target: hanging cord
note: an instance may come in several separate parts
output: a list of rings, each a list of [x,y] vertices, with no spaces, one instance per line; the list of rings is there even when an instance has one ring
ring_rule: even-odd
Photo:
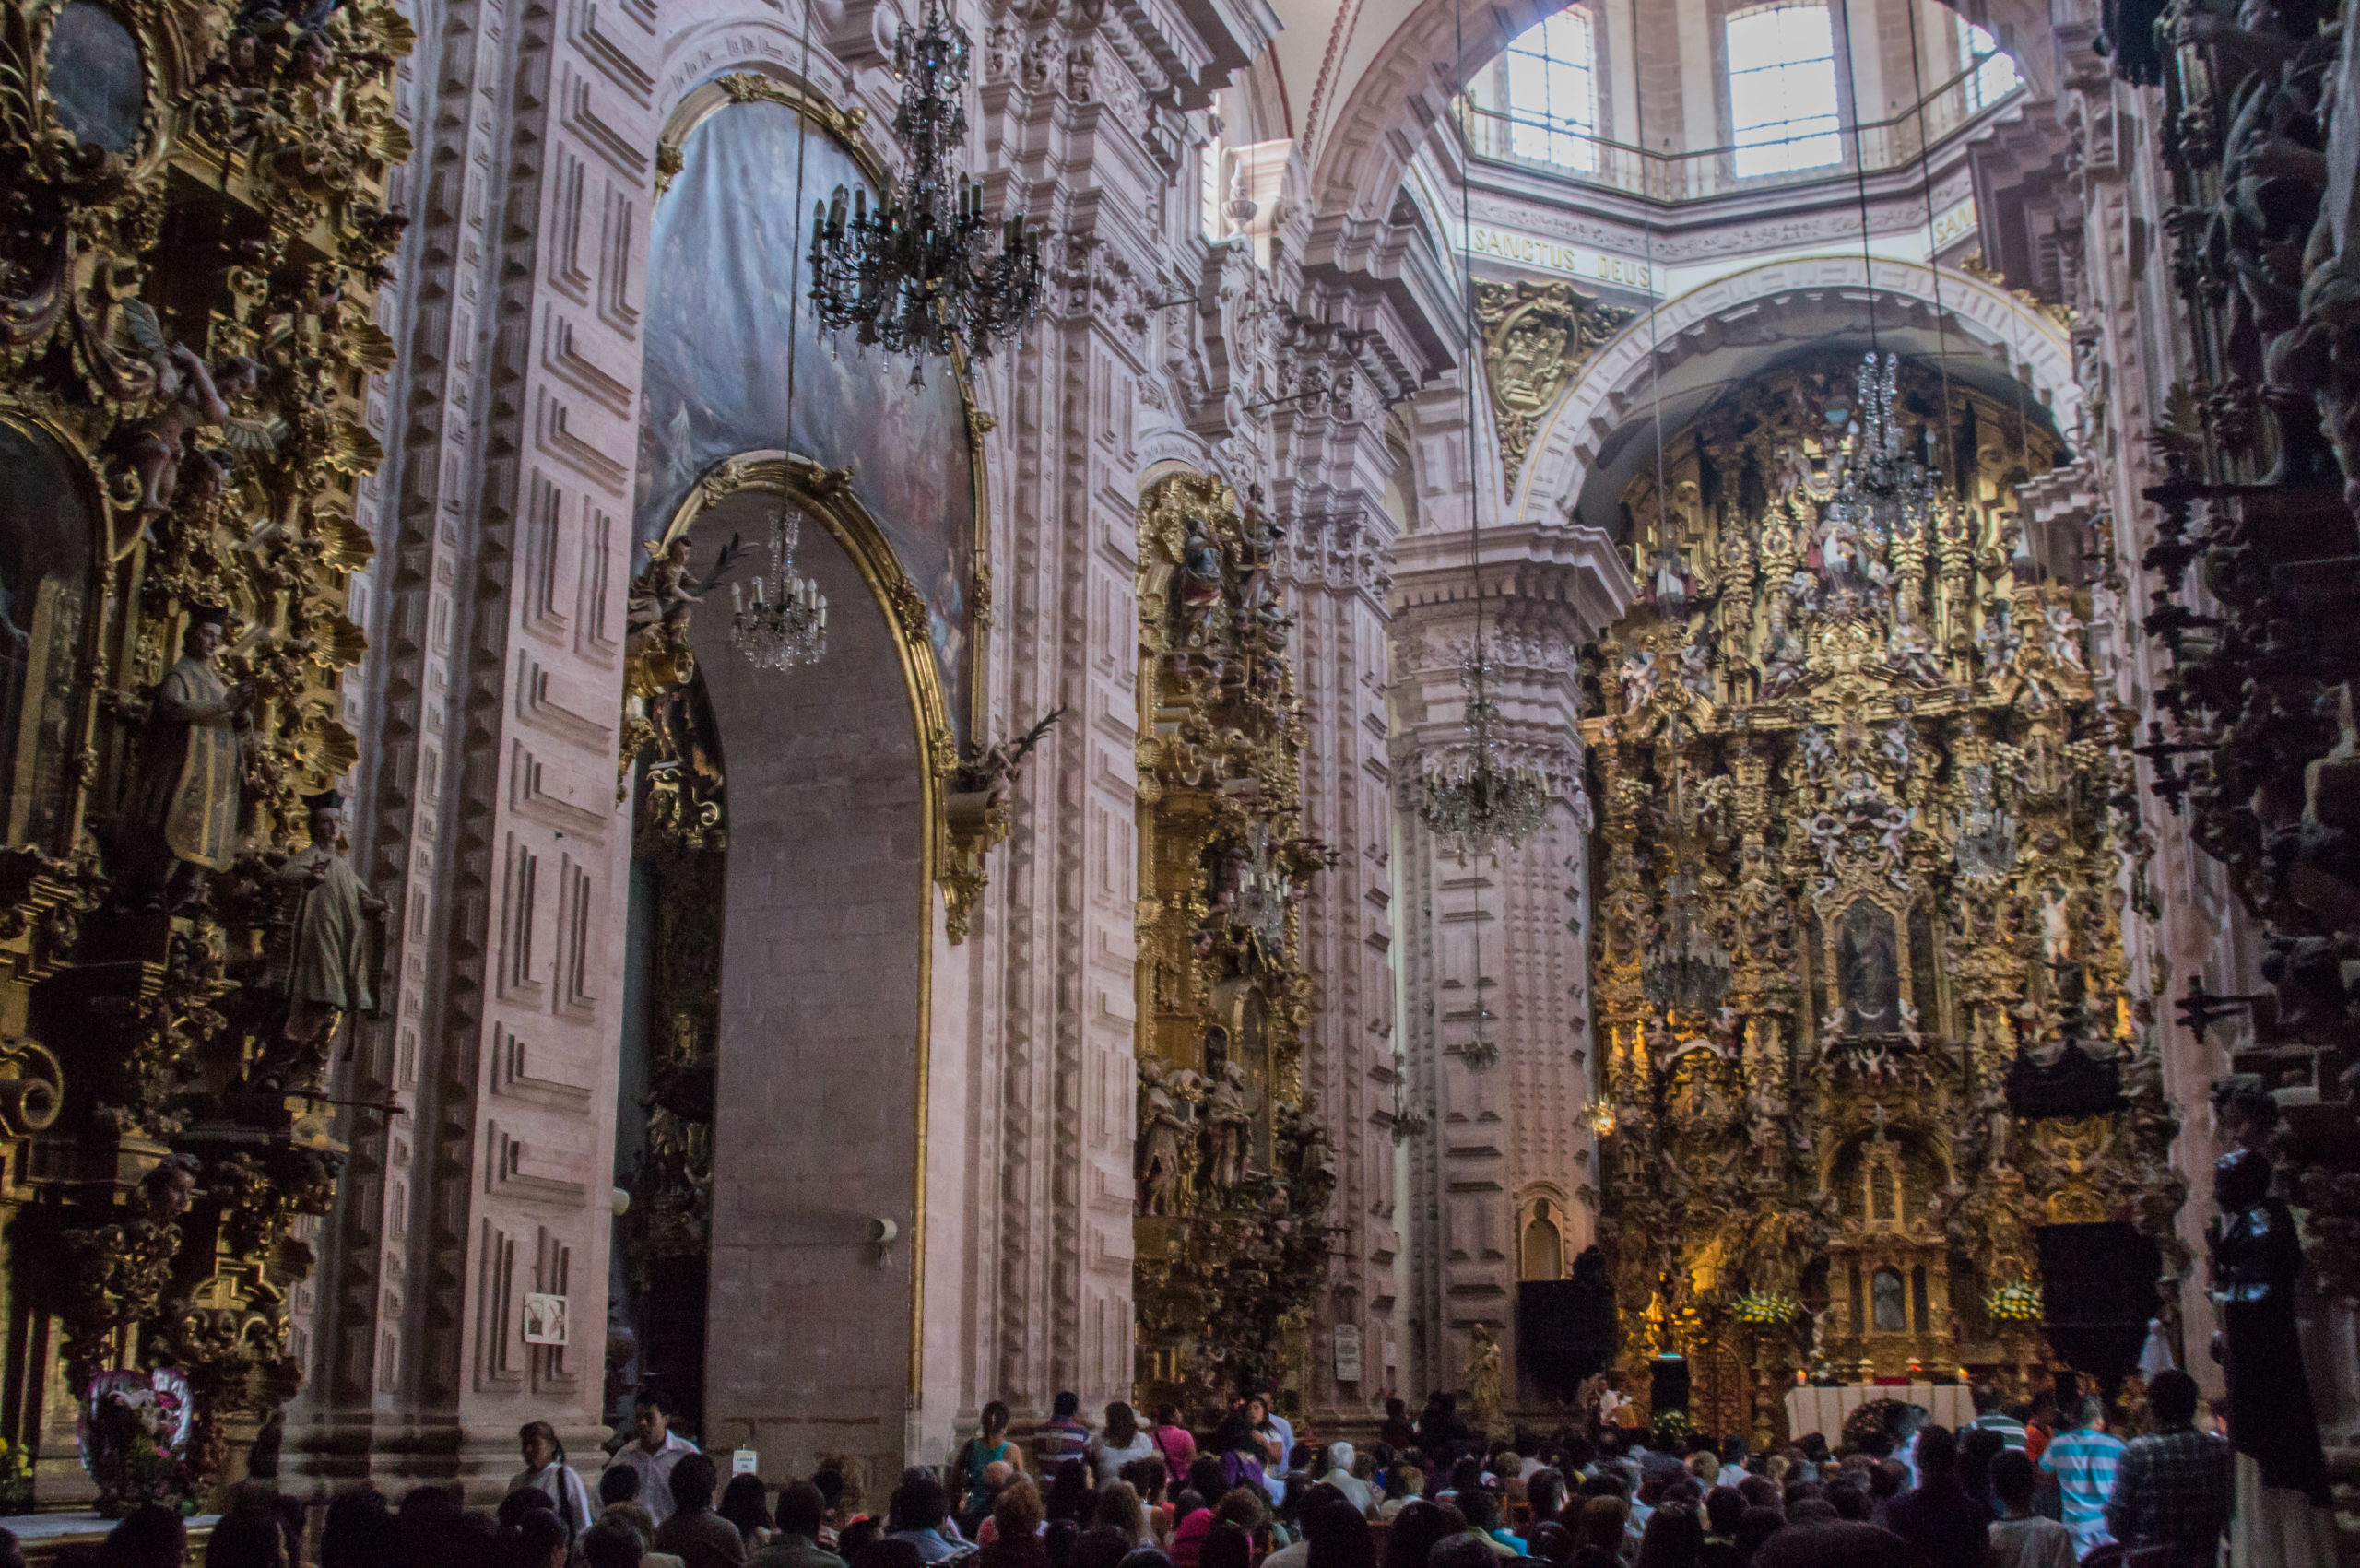
[[[1475,381],[1481,369],[1477,348],[1471,240],[1471,143],[1466,115],[1462,113],[1461,171],[1464,369],[1462,374],[1469,461],[1470,569],[1474,592],[1474,654],[1477,674],[1476,696],[1481,700],[1483,651],[1482,588],[1481,575],[1481,507],[1483,486],[1477,449],[1478,444]],[[1456,0],[1454,10],[1455,47],[1454,80],[1462,104],[1471,111],[1465,86],[1464,0]]]
[[[1662,417],[1659,305],[1667,295],[1658,280],[1653,245],[1654,202],[1646,189],[1646,127],[1643,83],[1634,79],[1633,89],[1634,108],[1638,124],[1638,142],[1641,157],[1641,196],[1648,288],[1653,296],[1647,311],[1652,419],[1658,484],[1656,495],[1656,530],[1658,548],[1668,546],[1669,538],[1665,522],[1665,508],[1668,492],[1667,461]],[[1634,574],[1644,582],[1647,567],[1638,555],[1634,540]],[[1635,35],[1638,12],[1634,10],[1633,18]]]
[[[1463,362],[1462,373],[1469,477],[1469,553],[1474,617],[1470,693],[1470,738],[1474,743],[1469,777],[1478,776],[1489,755],[1489,721],[1482,705],[1487,703],[1481,565],[1481,507],[1485,471],[1479,454],[1475,380],[1481,369],[1477,351],[1471,234],[1472,139],[1467,113],[1461,112],[1461,146]],[[1474,1023],[1469,1051],[1485,1042],[1485,1002],[1483,994],[1481,919],[1472,924],[1471,947],[1473,966]],[[1464,110],[1472,110],[1465,82],[1464,0],[1454,0],[1454,85]]]
[[[801,218],[806,193],[806,156],[809,139],[804,108],[800,102],[796,107],[797,138],[795,209],[795,240],[791,248],[790,269],[789,349],[786,383],[786,422],[783,443],[792,454],[794,435],[791,423],[795,406],[799,322],[805,306],[800,289],[800,263],[803,258]],[[802,97],[807,100],[814,94],[810,70],[809,33],[815,0],[805,0],[800,35],[800,82]]]
[[[1858,112],[1857,74],[1847,1],[1838,6],[1843,41],[1843,65],[1851,113],[1856,183],[1859,214],[1868,318],[1872,355],[1879,353],[1876,298],[1870,242],[1869,196],[1867,191],[1864,133]]]
[[[1940,432],[1948,449],[1949,471],[1955,477],[1958,457],[1952,407],[1952,391],[1948,369],[1947,322],[1942,303],[1933,188],[1930,174],[1930,140],[1927,131],[1921,49],[1917,6],[1906,6],[1910,29],[1913,84],[1917,98],[1917,116],[1920,144],[1920,177],[1925,199],[1929,244],[1928,265],[1930,277],[1938,336],[1938,366],[1942,392]]]

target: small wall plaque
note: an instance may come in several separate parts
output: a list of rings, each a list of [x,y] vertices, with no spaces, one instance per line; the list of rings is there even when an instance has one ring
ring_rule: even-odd
[[[564,1346],[569,1344],[567,1298],[561,1295],[540,1292],[528,1292],[524,1296],[523,1315],[523,1338],[528,1344]]]

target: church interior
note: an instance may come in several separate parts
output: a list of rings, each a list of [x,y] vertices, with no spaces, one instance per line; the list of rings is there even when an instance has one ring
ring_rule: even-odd
[[[678,1432],[776,1484],[832,1462],[880,1500],[907,1466],[946,1464],[994,1400],[1028,1433],[1062,1391],[1211,1427],[1239,1395],[1268,1391],[1298,1430],[1362,1443],[1438,1393],[1498,1433],[1580,1424],[1607,1380],[1642,1426],[1786,1445],[1880,1397],[1957,1411],[1968,1387],[2135,1405],[2162,1357],[2229,1409],[2216,1161],[2260,1158],[2300,1248],[2292,1321],[2347,1556],[2360,1538],[2360,0],[0,0],[0,1514],[67,1544],[138,1503],[450,1483],[496,1503],[528,1421],[594,1460],[655,1396]]]

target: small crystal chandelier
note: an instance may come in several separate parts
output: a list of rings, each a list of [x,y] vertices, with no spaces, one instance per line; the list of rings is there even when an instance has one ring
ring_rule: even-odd
[[[1461,857],[1492,855],[1500,848],[1514,849],[1545,823],[1549,806],[1549,790],[1539,771],[1528,764],[1507,765],[1497,757],[1493,733],[1497,713],[1488,695],[1490,666],[1480,646],[1462,666],[1461,680],[1469,694],[1466,714],[1469,742],[1464,753],[1428,771],[1418,815],[1434,834],[1457,839]]]
[[[1043,277],[1038,232],[1027,232],[1021,212],[1007,219],[997,252],[992,252],[981,186],[954,167],[967,132],[963,93],[970,71],[971,41],[939,0],[925,0],[916,26],[903,29],[895,43],[894,74],[903,86],[892,129],[910,158],[907,181],[889,179],[883,196],[872,211],[865,190],[854,189],[848,217],[845,188],[838,185],[830,203],[815,207],[810,296],[820,320],[832,331],[856,330],[857,342],[915,357],[910,383],[922,386],[925,355],[948,356],[955,340],[979,358],[989,356],[999,338],[1017,333],[1039,311]]]
[[[827,599],[814,582],[799,573],[794,564],[799,529],[794,506],[783,502],[773,523],[770,573],[756,578],[750,601],[745,596],[742,584],[732,584],[733,621],[730,640],[757,668],[783,669],[816,663],[826,652]]]
[[[1835,453],[1829,479],[1833,491],[1824,510],[1827,523],[1844,527],[1856,538],[1877,537],[1881,542],[1923,537],[1948,500],[1938,485],[1930,451],[1933,434],[1930,425],[1924,431],[1925,448],[1918,453],[1907,449],[1903,424],[1895,415],[1900,355],[1866,354],[1857,377],[1857,399]],[[1843,411],[1830,410],[1833,424]]]

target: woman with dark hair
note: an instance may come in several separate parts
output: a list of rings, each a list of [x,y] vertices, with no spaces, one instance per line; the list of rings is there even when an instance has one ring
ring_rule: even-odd
[[[1245,1528],[1233,1521],[1221,1520],[1216,1524],[1205,1540],[1200,1556],[1200,1568],[1253,1568],[1253,1539]]]
[[[1695,1510],[1688,1506],[1668,1504],[1658,1507],[1648,1521],[1636,1561],[1636,1568],[1699,1568],[1704,1541],[1703,1523]]]
[[[1006,1463],[1014,1472],[1024,1470],[1022,1449],[1006,1438],[1010,1417],[1008,1406],[1000,1400],[986,1402],[981,1412],[979,1432],[962,1445],[951,1466],[961,1494],[958,1513],[970,1517],[982,1515],[991,1507],[992,1496],[984,1471],[994,1462]]]
[[[396,1542],[392,1516],[384,1494],[371,1488],[336,1494],[328,1504],[320,1550],[320,1568],[395,1568]]]
[[[1105,1406],[1105,1425],[1091,1438],[1084,1452],[1094,1471],[1097,1484],[1103,1487],[1117,1481],[1125,1464],[1152,1456],[1158,1451],[1154,1436],[1139,1428],[1135,1411],[1129,1404],[1117,1400]]]
[[[1067,1568],[1117,1568],[1120,1562],[1137,1550],[1136,1543],[1117,1527],[1094,1523],[1077,1537],[1068,1555]]]
[[[1162,1458],[1151,1456],[1127,1464],[1121,1471],[1121,1480],[1139,1497],[1149,1533],[1155,1542],[1154,1550],[1166,1550],[1174,1522],[1174,1514],[1165,1498],[1167,1480]]]
[[[1304,1522],[1304,1533],[1308,1545],[1307,1568],[1377,1568],[1372,1538],[1363,1514],[1348,1500],[1336,1500],[1312,1509]]]
[[[1971,1426],[1961,1429],[1957,1448],[1957,1477],[1971,1499],[1990,1511],[1994,1519],[2004,1515],[2005,1509],[1992,1492],[1989,1477],[1990,1463],[2006,1445],[2001,1432],[1994,1428]]]
[[[1080,1533],[1079,1523],[1069,1519],[1056,1519],[1047,1524],[1043,1533],[1042,1539],[1051,1568],[1069,1568],[1071,1554]]]
[[[1404,1458],[1391,1465],[1386,1471],[1383,1500],[1378,1503],[1377,1512],[1380,1517],[1388,1520],[1395,1518],[1410,1503],[1420,1500],[1424,1483],[1424,1476],[1419,1467]]]
[[[1099,1491],[1091,1517],[1092,1527],[1113,1527],[1121,1531],[1126,1541],[1123,1556],[1136,1550],[1152,1550],[1155,1539],[1149,1528],[1145,1510],[1138,1492],[1127,1481],[1116,1480]],[[1103,1568],[1115,1568],[1110,1562]]]
[[[1434,1546],[1451,1531],[1450,1522],[1437,1506],[1422,1500],[1411,1500],[1394,1517],[1386,1539],[1382,1568],[1425,1568]]]
[[[569,1530],[569,1539],[589,1527],[595,1513],[587,1486],[567,1461],[566,1452],[551,1423],[544,1420],[526,1422],[519,1430],[520,1453],[525,1468],[511,1480],[509,1491],[536,1489],[549,1497],[550,1506]]]
[[[1088,1518],[1092,1505],[1090,1467],[1082,1458],[1071,1458],[1062,1462],[1058,1468],[1044,1503],[1044,1515],[1050,1522],[1068,1521],[1080,1525]]]
[[[725,1487],[715,1512],[738,1529],[749,1554],[771,1540],[777,1534],[771,1527],[767,1491],[760,1477],[750,1472],[734,1475]]]
[[[1221,1489],[1225,1491],[1240,1486],[1249,1486],[1267,1495],[1270,1489],[1262,1461],[1264,1446],[1245,1407],[1231,1410],[1216,1432],[1213,1444],[1218,1453]]]
[[[551,1509],[536,1509],[525,1512],[514,1525],[502,1531],[499,1541],[503,1558],[515,1568],[566,1568],[571,1550],[566,1526]]]
[[[1167,1402],[1158,1407],[1152,1434],[1159,1456],[1162,1459],[1167,1474],[1175,1483],[1187,1475],[1198,1452],[1193,1434],[1184,1422],[1181,1410],[1176,1403]]]

